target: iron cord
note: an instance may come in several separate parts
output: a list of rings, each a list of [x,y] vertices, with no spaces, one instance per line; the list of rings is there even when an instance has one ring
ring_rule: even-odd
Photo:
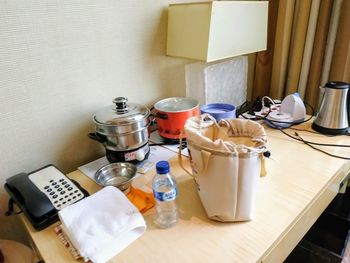
[[[295,134],[296,137],[295,137],[289,134],[281,129],[279,129],[282,133],[291,138],[298,141],[302,142],[313,149],[319,151],[332,157],[338,158],[346,160],[350,160],[350,157],[347,157],[335,155],[323,150],[318,148],[312,145],[326,146],[337,147],[350,147],[350,145],[343,145],[327,144],[323,144],[319,143],[311,142],[304,140],[296,131]]]
[[[249,118],[245,116],[244,117],[244,113],[240,113],[237,117],[241,116],[242,117],[246,119],[257,120],[263,120],[266,122],[272,127],[277,129],[285,135],[293,139],[301,142],[307,145],[313,149],[333,157],[348,160],[350,160],[350,157],[347,157],[335,155],[323,150],[316,147],[314,145],[320,146],[335,147],[349,147],[350,149],[350,145],[336,144],[331,144],[319,143],[306,140],[304,140],[296,131],[294,137],[283,130],[288,128],[297,130],[299,129],[297,129],[292,127],[293,126],[301,124],[309,121],[313,118],[314,112],[314,108],[309,104],[305,102],[303,103],[310,108],[311,112],[311,116],[303,121],[295,122],[274,121],[276,120],[270,121],[272,120],[267,119],[267,117],[271,112],[271,105],[269,105],[269,110],[265,116],[254,116],[253,118]],[[273,123],[290,124],[289,128],[288,126],[283,128],[276,125]],[[312,131],[306,130],[299,130],[300,131],[305,131],[313,133],[317,133]],[[241,105],[245,105],[248,103],[246,102]],[[257,99],[256,101],[253,103],[257,103]],[[253,108],[254,105],[250,106]],[[347,134],[349,137],[350,133]],[[328,135],[327,135],[325,136],[332,137]]]
[[[297,131],[301,131],[315,134],[320,134],[320,133],[315,131],[304,129],[300,129],[293,127],[289,127],[289,129]],[[322,135],[329,137],[333,137],[337,135],[331,135],[324,134]]]

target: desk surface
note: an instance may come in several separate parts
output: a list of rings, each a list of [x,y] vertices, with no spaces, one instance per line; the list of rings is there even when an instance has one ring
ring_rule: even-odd
[[[251,262],[282,262],[293,249],[335,196],[339,189],[339,183],[350,173],[350,162],[328,156],[312,149],[304,144],[291,139],[284,135],[280,131],[267,128],[268,138],[268,147],[272,154],[272,158],[266,161],[267,176],[260,179],[256,201],[255,216],[252,221],[239,223],[223,223],[212,221],[207,218],[198,196],[194,181],[178,166],[176,157],[170,160],[172,172],[177,178],[179,186],[179,193],[178,203],[180,214],[180,220],[175,227],[168,229],[159,229],[153,223],[154,209],[144,215],[148,228],[145,234],[108,262]],[[22,217],[26,228],[38,251],[46,263],[77,262],[54,234],[53,228],[57,223],[41,231],[35,231],[23,215]],[[330,137],[308,132],[298,132],[304,139],[326,143],[349,144],[349,136],[342,136]],[[85,189],[92,193],[100,189],[93,181],[77,170],[67,175],[80,182]],[[330,151],[335,154],[349,156],[349,150],[342,148],[323,147],[324,150]],[[139,178],[146,183],[150,183],[154,170]],[[288,133],[293,134],[294,130],[288,129]],[[308,128],[309,124],[304,124],[303,128]]]

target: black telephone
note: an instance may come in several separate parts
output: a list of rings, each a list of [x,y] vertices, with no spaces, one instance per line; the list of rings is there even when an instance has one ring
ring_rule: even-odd
[[[9,203],[9,210],[7,214],[11,214],[11,204],[14,202],[23,212],[31,223],[36,229],[40,230],[50,225],[58,220],[58,211],[63,208],[71,204],[76,202],[89,195],[90,194],[76,182],[65,176],[58,168],[51,164],[27,174],[28,173],[21,173],[13,176],[7,179],[4,187],[11,197]]]

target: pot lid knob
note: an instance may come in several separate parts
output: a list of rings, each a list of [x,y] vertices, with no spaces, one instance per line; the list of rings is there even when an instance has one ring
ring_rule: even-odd
[[[115,103],[116,105],[116,111],[119,113],[124,113],[128,111],[127,101],[128,101],[126,97],[118,97],[113,100],[114,105]]]

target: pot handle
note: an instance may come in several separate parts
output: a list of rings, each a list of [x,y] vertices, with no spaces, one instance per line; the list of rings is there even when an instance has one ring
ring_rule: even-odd
[[[99,133],[89,133],[88,136],[89,138],[99,142],[102,143],[106,142],[106,137],[98,134]]]
[[[154,108],[153,106],[150,110],[151,114],[149,115],[152,116],[153,118],[168,119],[168,115],[165,113],[161,113],[154,109]]]
[[[157,118],[164,119],[168,119],[168,115],[165,113],[161,113],[157,112],[157,114],[156,112],[154,116]]]

